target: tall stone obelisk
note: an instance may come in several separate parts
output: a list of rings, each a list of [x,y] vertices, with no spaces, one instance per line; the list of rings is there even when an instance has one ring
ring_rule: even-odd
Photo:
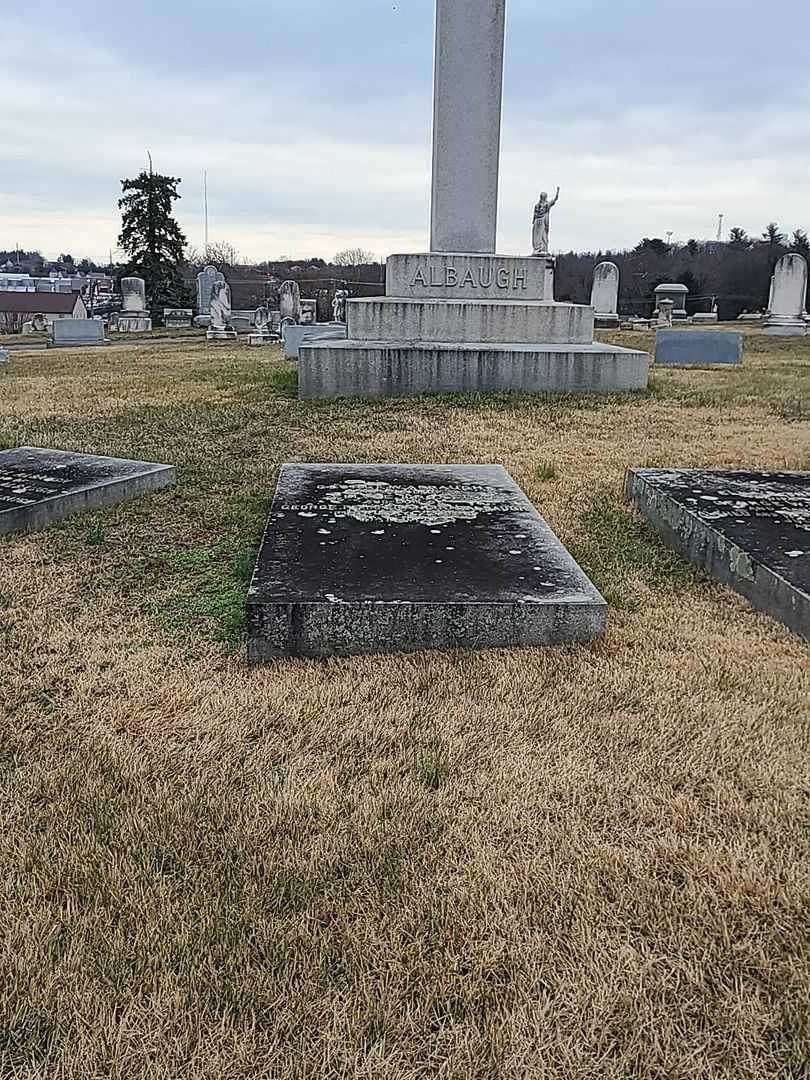
[[[495,253],[496,247],[497,210],[502,102],[506,0],[437,0],[435,50],[431,228],[431,252]]]
[[[496,242],[506,0],[436,0],[433,156],[430,252],[392,255],[387,258],[385,296],[350,299],[346,304],[347,339],[304,343],[299,350],[299,398],[377,397],[439,392],[521,391],[610,392],[641,389],[647,385],[650,356],[637,350],[596,343],[593,339],[594,312],[591,306],[555,302],[552,289],[554,258],[545,252],[533,257],[495,254]]]

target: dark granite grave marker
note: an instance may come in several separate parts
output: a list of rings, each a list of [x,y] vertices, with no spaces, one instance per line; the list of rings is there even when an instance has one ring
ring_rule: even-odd
[[[708,366],[716,364],[736,365],[742,363],[743,351],[743,335],[736,331],[700,331],[679,329],[677,330],[658,330],[656,336],[655,363],[659,365],[694,366]]]
[[[0,534],[21,531],[28,532],[37,530],[75,513],[105,506],[170,485],[175,481],[176,472],[173,466],[146,462],[27,447],[0,451]]]
[[[627,494],[666,543],[716,578],[732,586],[760,610],[765,611],[803,637],[810,639],[810,473],[640,469],[627,472]]]
[[[279,656],[325,656],[464,647],[479,648],[548,645],[592,640],[605,632],[606,603],[506,471],[499,466],[284,464],[248,596],[249,658],[255,663]]]

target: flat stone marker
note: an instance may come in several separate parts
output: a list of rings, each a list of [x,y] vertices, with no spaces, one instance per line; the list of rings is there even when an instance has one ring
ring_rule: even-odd
[[[658,330],[656,334],[655,364],[664,365],[693,366],[706,366],[714,364],[738,364],[742,363],[743,347],[743,336],[740,332],[734,331]]]
[[[111,505],[130,498],[171,485],[177,479],[174,466],[139,461],[28,447],[0,451],[0,534],[36,531],[73,514]]]
[[[732,586],[760,610],[766,612],[806,639],[810,639],[810,473],[788,472],[745,472],[741,471],[636,469],[628,471],[626,485],[628,496],[666,543],[717,579]]]
[[[538,646],[590,641],[605,632],[607,609],[603,599],[506,471],[498,466],[371,464],[283,464],[248,597],[248,656],[253,663],[285,656],[321,657],[434,649]]]
[[[109,344],[104,335],[104,325],[101,320],[93,319],[79,319],[68,318],[55,320],[52,325],[52,340],[48,343],[48,347],[71,347],[83,345],[98,346]]]

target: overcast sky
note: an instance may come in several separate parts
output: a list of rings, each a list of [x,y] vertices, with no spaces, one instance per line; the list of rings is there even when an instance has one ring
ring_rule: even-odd
[[[50,258],[62,251],[106,261],[118,235],[120,179],[138,173],[151,150],[157,170],[183,178],[178,216],[191,244],[203,240],[203,172],[209,175],[210,239],[231,242],[247,258],[328,257],[344,247],[362,245],[381,258],[394,251],[425,250],[428,236],[434,0],[151,0],[95,6],[1,0],[0,33],[5,74],[0,111],[0,247],[40,248]],[[810,230],[810,7],[808,0],[682,0],[664,5],[642,0],[508,0],[499,238],[502,253],[529,253],[531,209],[541,188],[563,187],[552,221],[551,249],[595,250],[631,246],[644,235],[712,238],[722,211],[727,223],[759,234],[769,220]]]

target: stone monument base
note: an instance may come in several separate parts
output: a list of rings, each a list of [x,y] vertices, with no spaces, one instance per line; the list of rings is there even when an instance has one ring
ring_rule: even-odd
[[[234,329],[215,329],[209,327],[206,334],[207,341],[234,341],[238,339],[238,332]]]
[[[446,343],[442,342],[345,340],[302,343],[299,352],[299,398],[397,397],[428,393],[502,391],[611,393],[646,389],[650,358],[646,352],[598,343]]]
[[[594,327],[600,329],[620,329],[620,318],[618,313],[602,313],[594,312]]]
[[[329,323],[319,324],[291,324],[282,328],[282,337],[284,344],[284,353],[285,359],[298,359],[300,348],[302,344],[320,340],[345,339],[347,331],[346,325],[342,323]]]
[[[705,313],[696,313],[691,318],[692,324],[713,324],[719,322],[717,312]]]
[[[265,333],[260,331],[256,331],[248,335],[248,346],[259,347],[278,344],[280,340],[279,335],[272,333]]]
[[[122,333],[148,332],[152,330],[152,321],[151,317],[144,315],[119,315],[116,326],[117,332]]]
[[[763,332],[769,336],[791,337],[796,336],[804,336],[807,332],[807,325],[802,317],[798,317],[792,318],[788,316],[771,316],[765,322],[763,326]]]

